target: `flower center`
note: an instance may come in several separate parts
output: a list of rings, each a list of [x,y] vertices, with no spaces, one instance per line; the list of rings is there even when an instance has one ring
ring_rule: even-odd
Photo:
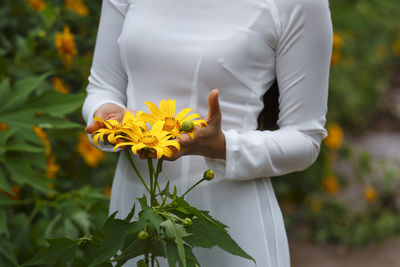
[[[165,117],[164,120],[165,121],[164,125],[163,130],[168,131],[170,131],[175,128],[177,123],[176,122],[174,117]]]
[[[151,147],[155,146],[158,142],[158,140],[156,136],[150,135],[144,135],[142,138],[142,143],[144,143],[147,147]]]

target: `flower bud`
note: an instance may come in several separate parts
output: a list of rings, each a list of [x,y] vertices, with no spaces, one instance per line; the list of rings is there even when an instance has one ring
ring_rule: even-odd
[[[144,240],[148,239],[149,235],[146,231],[143,230],[138,233],[138,237],[140,240]]]
[[[89,234],[86,234],[84,237],[77,239],[77,246],[82,249],[86,248],[86,247],[90,242],[93,238],[93,236]]]
[[[188,227],[192,226],[192,220],[191,219],[187,217],[188,218],[185,218],[182,224],[185,228]]]
[[[180,132],[184,131],[185,132],[192,132],[194,128],[194,123],[191,121],[184,121],[182,124],[181,128],[179,130]]]
[[[208,181],[212,180],[214,178],[215,174],[213,170],[210,169],[206,171],[205,170],[203,178]]]

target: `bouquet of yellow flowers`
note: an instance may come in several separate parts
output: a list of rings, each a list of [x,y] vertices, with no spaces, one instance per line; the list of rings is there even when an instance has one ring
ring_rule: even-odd
[[[76,240],[60,239],[49,240],[50,247],[40,251],[29,261],[24,265],[32,265],[45,263],[58,263],[67,258],[61,254],[58,258],[51,254],[53,248],[69,244],[70,259],[74,259],[73,263],[85,266],[114,266],[121,266],[129,260],[138,257],[137,266],[160,266],[159,261],[160,257],[166,258],[170,267],[180,266],[187,267],[201,266],[192,251],[196,247],[210,248],[217,246],[232,254],[255,261],[229,236],[226,230],[227,226],[211,217],[208,211],[202,211],[192,206],[184,199],[185,195],[203,181],[208,181],[214,178],[213,170],[205,170],[203,177],[179,197],[176,186],[171,193],[169,180],[161,190],[158,180],[159,175],[162,170],[163,159],[173,155],[173,150],[179,151],[180,147],[178,140],[182,134],[187,134],[193,139],[195,127],[203,127],[208,124],[197,114],[188,115],[193,109],[185,108],[175,116],[175,101],[169,99],[160,101],[159,109],[154,103],[145,102],[151,113],[137,111],[135,115],[127,110],[121,123],[115,120],[104,120],[98,117],[93,119],[102,123],[104,127],[92,133],[93,143],[99,146],[99,142],[112,144],[115,150],[122,149],[138,178],[143,184],[148,194],[137,199],[140,205],[140,210],[136,213],[135,205],[125,219],[115,219],[116,212],[109,216],[103,227],[94,234],[88,234]],[[131,157],[138,154],[143,158],[147,158],[149,173],[148,179],[144,179]],[[153,157],[158,160],[156,168],[153,164]]]

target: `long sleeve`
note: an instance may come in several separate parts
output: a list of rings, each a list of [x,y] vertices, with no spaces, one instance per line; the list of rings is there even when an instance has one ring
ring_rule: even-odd
[[[329,72],[332,41],[332,29],[328,0],[276,0],[275,3],[279,19],[276,29],[280,37],[275,51],[276,59],[276,75],[280,91],[279,104],[280,111],[278,120],[279,130],[271,131],[256,131],[238,132],[234,130],[224,131],[226,142],[225,179],[243,180],[256,178],[282,175],[290,172],[303,170],[315,161],[319,152],[321,140],[327,135],[324,127],[326,119]]]
[[[126,98],[127,76],[121,60],[118,43],[118,39],[123,25],[125,13],[128,4],[126,0],[103,0],[100,21],[96,43],[89,79],[89,83],[87,87],[87,96],[84,103],[82,111],[83,116],[88,125],[92,122],[94,113],[103,103],[113,103],[122,107],[126,107]]]

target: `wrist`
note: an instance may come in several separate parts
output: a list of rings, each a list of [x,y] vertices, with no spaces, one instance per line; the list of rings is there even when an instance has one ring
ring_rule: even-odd
[[[214,138],[209,138],[205,145],[205,149],[203,155],[204,156],[215,159],[221,159],[225,160],[226,158],[226,145],[225,136],[223,132],[221,131],[218,135],[213,137]]]

